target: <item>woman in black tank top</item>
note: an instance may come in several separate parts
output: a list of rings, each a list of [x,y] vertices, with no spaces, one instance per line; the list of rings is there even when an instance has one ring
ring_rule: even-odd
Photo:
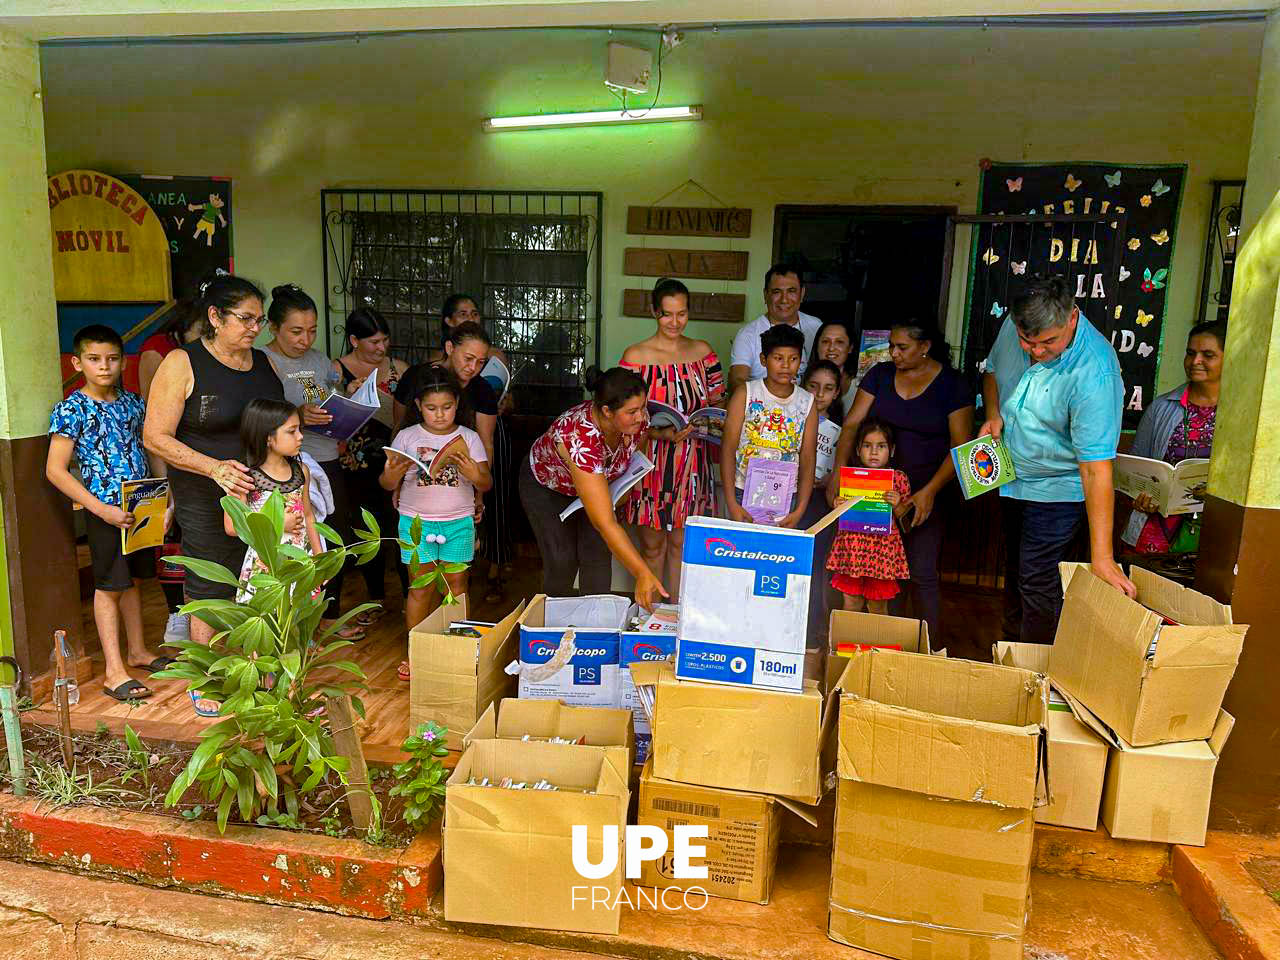
[[[175,503],[175,516],[182,529],[185,554],[220,564],[235,573],[241,568],[246,546],[225,533],[220,498],[227,492],[249,491],[252,486],[240,461],[240,421],[243,410],[253,398],[284,399],[283,388],[264,353],[251,347],[263,320],[262,294],[252,283],[224,274],[201,286],[201,298],[208,318],[207,335],[164,357],[152,386],[144,432],[145,447],[167,461]],[[232,599],[236,589],[204,578],[188,570],[185,585],[187,599]],[[206,643],[211,633],[208,626],[192,618],[192,639]]]

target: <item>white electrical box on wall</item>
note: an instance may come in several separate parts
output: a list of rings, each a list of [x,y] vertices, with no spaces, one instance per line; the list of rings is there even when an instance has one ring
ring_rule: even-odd
[[[608,51],[605,78],[605,83],[608,87],[635,93],[645,93],[649,91],[652,66],[652,52],[647,49],[616,42],[610,42],[607,47]]]

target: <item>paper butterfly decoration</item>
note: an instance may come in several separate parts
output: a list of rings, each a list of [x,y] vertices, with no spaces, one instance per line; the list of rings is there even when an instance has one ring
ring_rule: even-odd
[[[1068,173],[1064,185],[1068,192],[1073,192],[1082,185],[1082,181],[1077,179],[1070,173]]]
[[[1140,326],[1148,326],[1154,318],[1154,314],[1149,314],[1139,308],[1136,320],[1136,323]]]
[[[1015,179],[1006,179],[1007,187],[1009,192],[1017,192],[1021,191],[1023,184],[1023,177],[1019,177]]]
[[[994,317],[998,318],[1002,317],[1006,309],[997,302],[993,302],[990,313]]]
[[[1001,259],[999,255],[995,253],[993,248],[988,248],[988,250],[983,254],[982,259],[988,266],[993,266]]]
[[[1012,272],[1019,275],[1024,275],[1027,267],[1027,261],[1022,261],[1020,262],[1011,262]]]
[[[1157,180],[1151,189],[1151,193],[1158,197],[1162,196],[1170,190],[1170,187],[1163,183],[1162,179],[1157,179]]]
[[[1157,234],[1151,235],[1151,239],[1160,246],[1162,246],[1169,241],[1169,237],[1167,229],[1163,229]]]
[[[1152,198],[1150,194],[1144,194],[1140,199],[1140,205],[1143,207],[1149,207],[1152,202]]]
[[[1158,270],[1153,274],[1149,267],[1144,270],[1144,278],[1140,286],[1143,292],[1151,293],[1154,290],[1166,288],[1166,281],[1169,272],[1167,268],[1162,268]]]
[[[1144,342],[1137,347],[1137,352],[1139,356],[1144,358],[1151,355],[1153,353],[1153,349],[1151,345]]]
[[[1131,276],[1131,272],[1122,265],[1119,272],[1119,280],[1122,282],[1129,278]]]
[[[1108,187],[1112,188],[1116,187],[1120,184],[1122,175],[1120,170],[1117,169],[1111,174],[1104,175],[1104,180]]]
[[[1127,244],[1128,248],[1135,251],[1139,249],[1141,245],[1141,241],[1140,238],[1134,237],[1129,240]]]
[[[1123,305],[1116,305],[1114,315],[1116,320],[1120,319],[1123,308]]]

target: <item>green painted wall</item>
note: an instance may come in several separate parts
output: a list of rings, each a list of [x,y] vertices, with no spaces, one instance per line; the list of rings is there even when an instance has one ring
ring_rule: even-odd
[[[771,256],[773,208],[780,203],[949,204],[973,210],[978,160],[1095,160],[1120,163],[1185,161],[1191,165],[1173,268],[1162,387],[1178,381],[1183,339],[1196,307],[1212,178],[1240,177],[1245,171],[1263,27],[1254,24],[1186,29],[1118,30],[762,29],[695,33],[665,61],[663,103],[703,103],[707,119],[700,123],[483,135],[479,123],[485,115],[610,107],[615,101],[601,84],[606,31],[588,30],[468,33],[271,46],[51,48],[44,52],[49,169],[89,166],[112,171],[230,175],[236,180],[236,267],[267,285],[292,280],[318,294],[322,267],[319,190],[336,186],[598,189],[605,193],[603,356],[608,362],[652,328],[648,321],[620,318],[622,289],[645,281],[621,275],[623,247],[645,242],[625,234],[626,206],[651,203],[691,176],[729,203],[754,209],[754,236],[735,247],[750,252],[750,282],[696,285],[748,295],[748,317],[760,312],[760,283]],[[733,328],[699,323],[692,332],[726,351]],[[648,239],[649,246],[715,246],[715,242]],[[685,190],[671,202],[708,203],[697,191]],[[952,287],[955,308],[964,276],[958,265]]]

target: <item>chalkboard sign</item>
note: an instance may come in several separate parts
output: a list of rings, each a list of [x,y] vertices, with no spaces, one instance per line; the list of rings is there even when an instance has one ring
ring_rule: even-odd
[[[127,175],[119,178],[142,195],[159,219],[168,238],[174,299],[180,299],[194,295],[199,282],[218,267],[233,273],[232,220],[232,183],[229,178],[134,175]]]
[[[985,215],[1078,217],[1115,214],[1095,222],[982,224],[974,227],[966,312],[965,361],[982,358],[1007,314],[1009,302],[1035,274],[1059,274],[1068,278],[1082,313],[1111,340],[1118,354],[1125,383],[1125,427],[1134,428],[1155,392],[1174,245],[1186,165],[1125,165],[1094,163],[1023,164],[986,162],[980,177],[978,212]]]

